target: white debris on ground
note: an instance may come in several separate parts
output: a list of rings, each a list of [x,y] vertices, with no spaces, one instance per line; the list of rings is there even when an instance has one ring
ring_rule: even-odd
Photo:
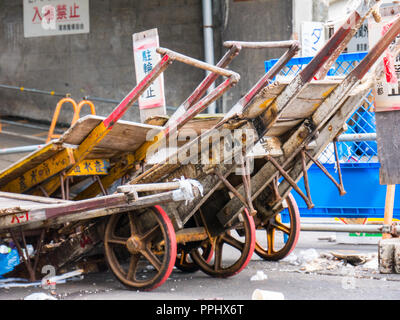
[[[283,293],[274,291],[270,291],[258,289],[256,289],[252,294],[252,300],[284,300],[284,296]]]
[[[353,273],[357,271],[369,271],[373,273],[377,273],[379,264],[377,254],[373,253],[335,252],[323,252],[319,253],[314,249],[308,249],[306,250],[301,250],[297,255],[293,253],[281,260],[281,263],[297,266],[295,270],[286,270],[288,271],[292,271],[308,273],[330,271],[334,271],[341,275],[344,275],[349,273]]]
[[[59,300],[54,297],[44,293],[34,293],[25,297],[24,300]]]
[[[371,260],[362,265],[362,269],[365,270],[378,270],[379,268],[379,263],[377,255],[371,259]]]
[[[306,250],[302,250],[296,255],[292,253],[281,261],[283,262],[287,262],[293,265],[300,266],[305,265],[303,264],[309,263],[318,258],[319,256],[318,252],[314,249],[308,249]]]
[[[253,281],[258,281],[267,280],[268,278],[268,276],[262,271],[257,271],[257,273],[256,274],[252,276],[250,280]]]

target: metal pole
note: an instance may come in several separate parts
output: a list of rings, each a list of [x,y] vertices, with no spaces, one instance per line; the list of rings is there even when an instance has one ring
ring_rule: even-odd
[[[376,133],[363,133],[361,134],[343,134],[339,136],[337,141],[340,142],[353,142],[372,141],[376,141]]]
[[[66,94],[53,91],[48,91],[30,88],[21,87],[15,86],[10,85],[0,84],[0,88],[7,89],[20,90],[18,91],[25,92],[41,94],[56,96],[61,97],[65,97],[66,95]]]
[[[40,94],[49,95],[57,97],[66,97],[70,95],[67,93],[61,93],[53,91],[39,90],[40,89],[29,88],[14,86],[10,85],[0,84],[0,89],[10,89],[19,91],[23,92]],[[97,97],[90,96],[86,96],[82,99],[107,103],[112,104],[117,104],[121,101],[120,100],[112,99]],[[167,109],[172,110],[176,110],[176,107],[171,106],[167,106]],[[136,102],[135,106],[139,106]]]
[[[391,227],[390,225],[369,225],[347,224],[308,224],[301,224],[301,231],[310,231],[333,232],[344,232],[375,233],[390,233]]]
[[[214,65],[214,57],[213,34],[213,30],[212,7],[212,0],[202,0],[203,22],[204,49],[205,62],[209,64]],[[215,101],[208,106],[208,113],[212,114],[216,114],[216,106]],[[207,92],[211,92],[215,87],[214,82],[210,87]],[[211,72],[206,71],[206,77]]]
[[[40,145],[33,145],[25,146],[10,148],[6,148],[0,149],[0,155],[12,154],[16,153],[20,153],[31,152],[41,148],[45,146],[44,144]]]

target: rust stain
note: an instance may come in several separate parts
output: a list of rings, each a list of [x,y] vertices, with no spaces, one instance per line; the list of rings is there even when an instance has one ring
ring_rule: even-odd
[[[331,94],[331,92],[338,86],[332,86],[332,87],[327,90],[327,91],[322,94],[322,97],[325,98],[329,95]]]
[[[261,104],[260,103],[259,109],[263,110],[268,107],[275,98],[271,98],[266,100]]]

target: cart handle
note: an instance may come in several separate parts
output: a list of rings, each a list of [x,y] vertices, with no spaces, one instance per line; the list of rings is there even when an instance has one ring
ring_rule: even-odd
[[[189,65],[218,74],[227,77],[232,78],[232,82],[236,83],[240,80],[240,76],[238,73],[206,63],[202,61],[195,59],[173,51],[168,49],[160,47],[156,49],[157,53],[162,54],[162,55],[167,54],[172,60],[176,60]]]
[[[300,46],[299,42],[295,40],[290,40],[286,41],[274,41],[256,42],[234,41],[227,41],[223,43],[223,46],[229,48],[236,46],[244,48],[254,49],[275,48],[290,48],[295,45],[296,46]]]

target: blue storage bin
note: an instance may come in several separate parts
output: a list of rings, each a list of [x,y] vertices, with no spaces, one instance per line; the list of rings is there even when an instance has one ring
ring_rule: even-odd
[[[354,163],[352,164],[342,164],[341,167],[346,195],[340,196],[337,188],[325,175],[319,168],[314,165],[308,170],[311,195],[315,207],[309,210],[304,201],[296,192],[292,193],[299,207],[301,216],[306,217],[334,217],[357,218],[382,218],[384,215],[386,192],[386,185],[379,185],[379,163]],[[334,164],[324,164],[328,171],[333,177],[338,177]],[[394,213],[394,218],[400,219],[400,208],[395,208]],[[297,183],[305,194],[303,178]],[[400,199],[400,188],[397,188],[395,198]],[[324,186],[323,191],[319,191],[322,184]]]

